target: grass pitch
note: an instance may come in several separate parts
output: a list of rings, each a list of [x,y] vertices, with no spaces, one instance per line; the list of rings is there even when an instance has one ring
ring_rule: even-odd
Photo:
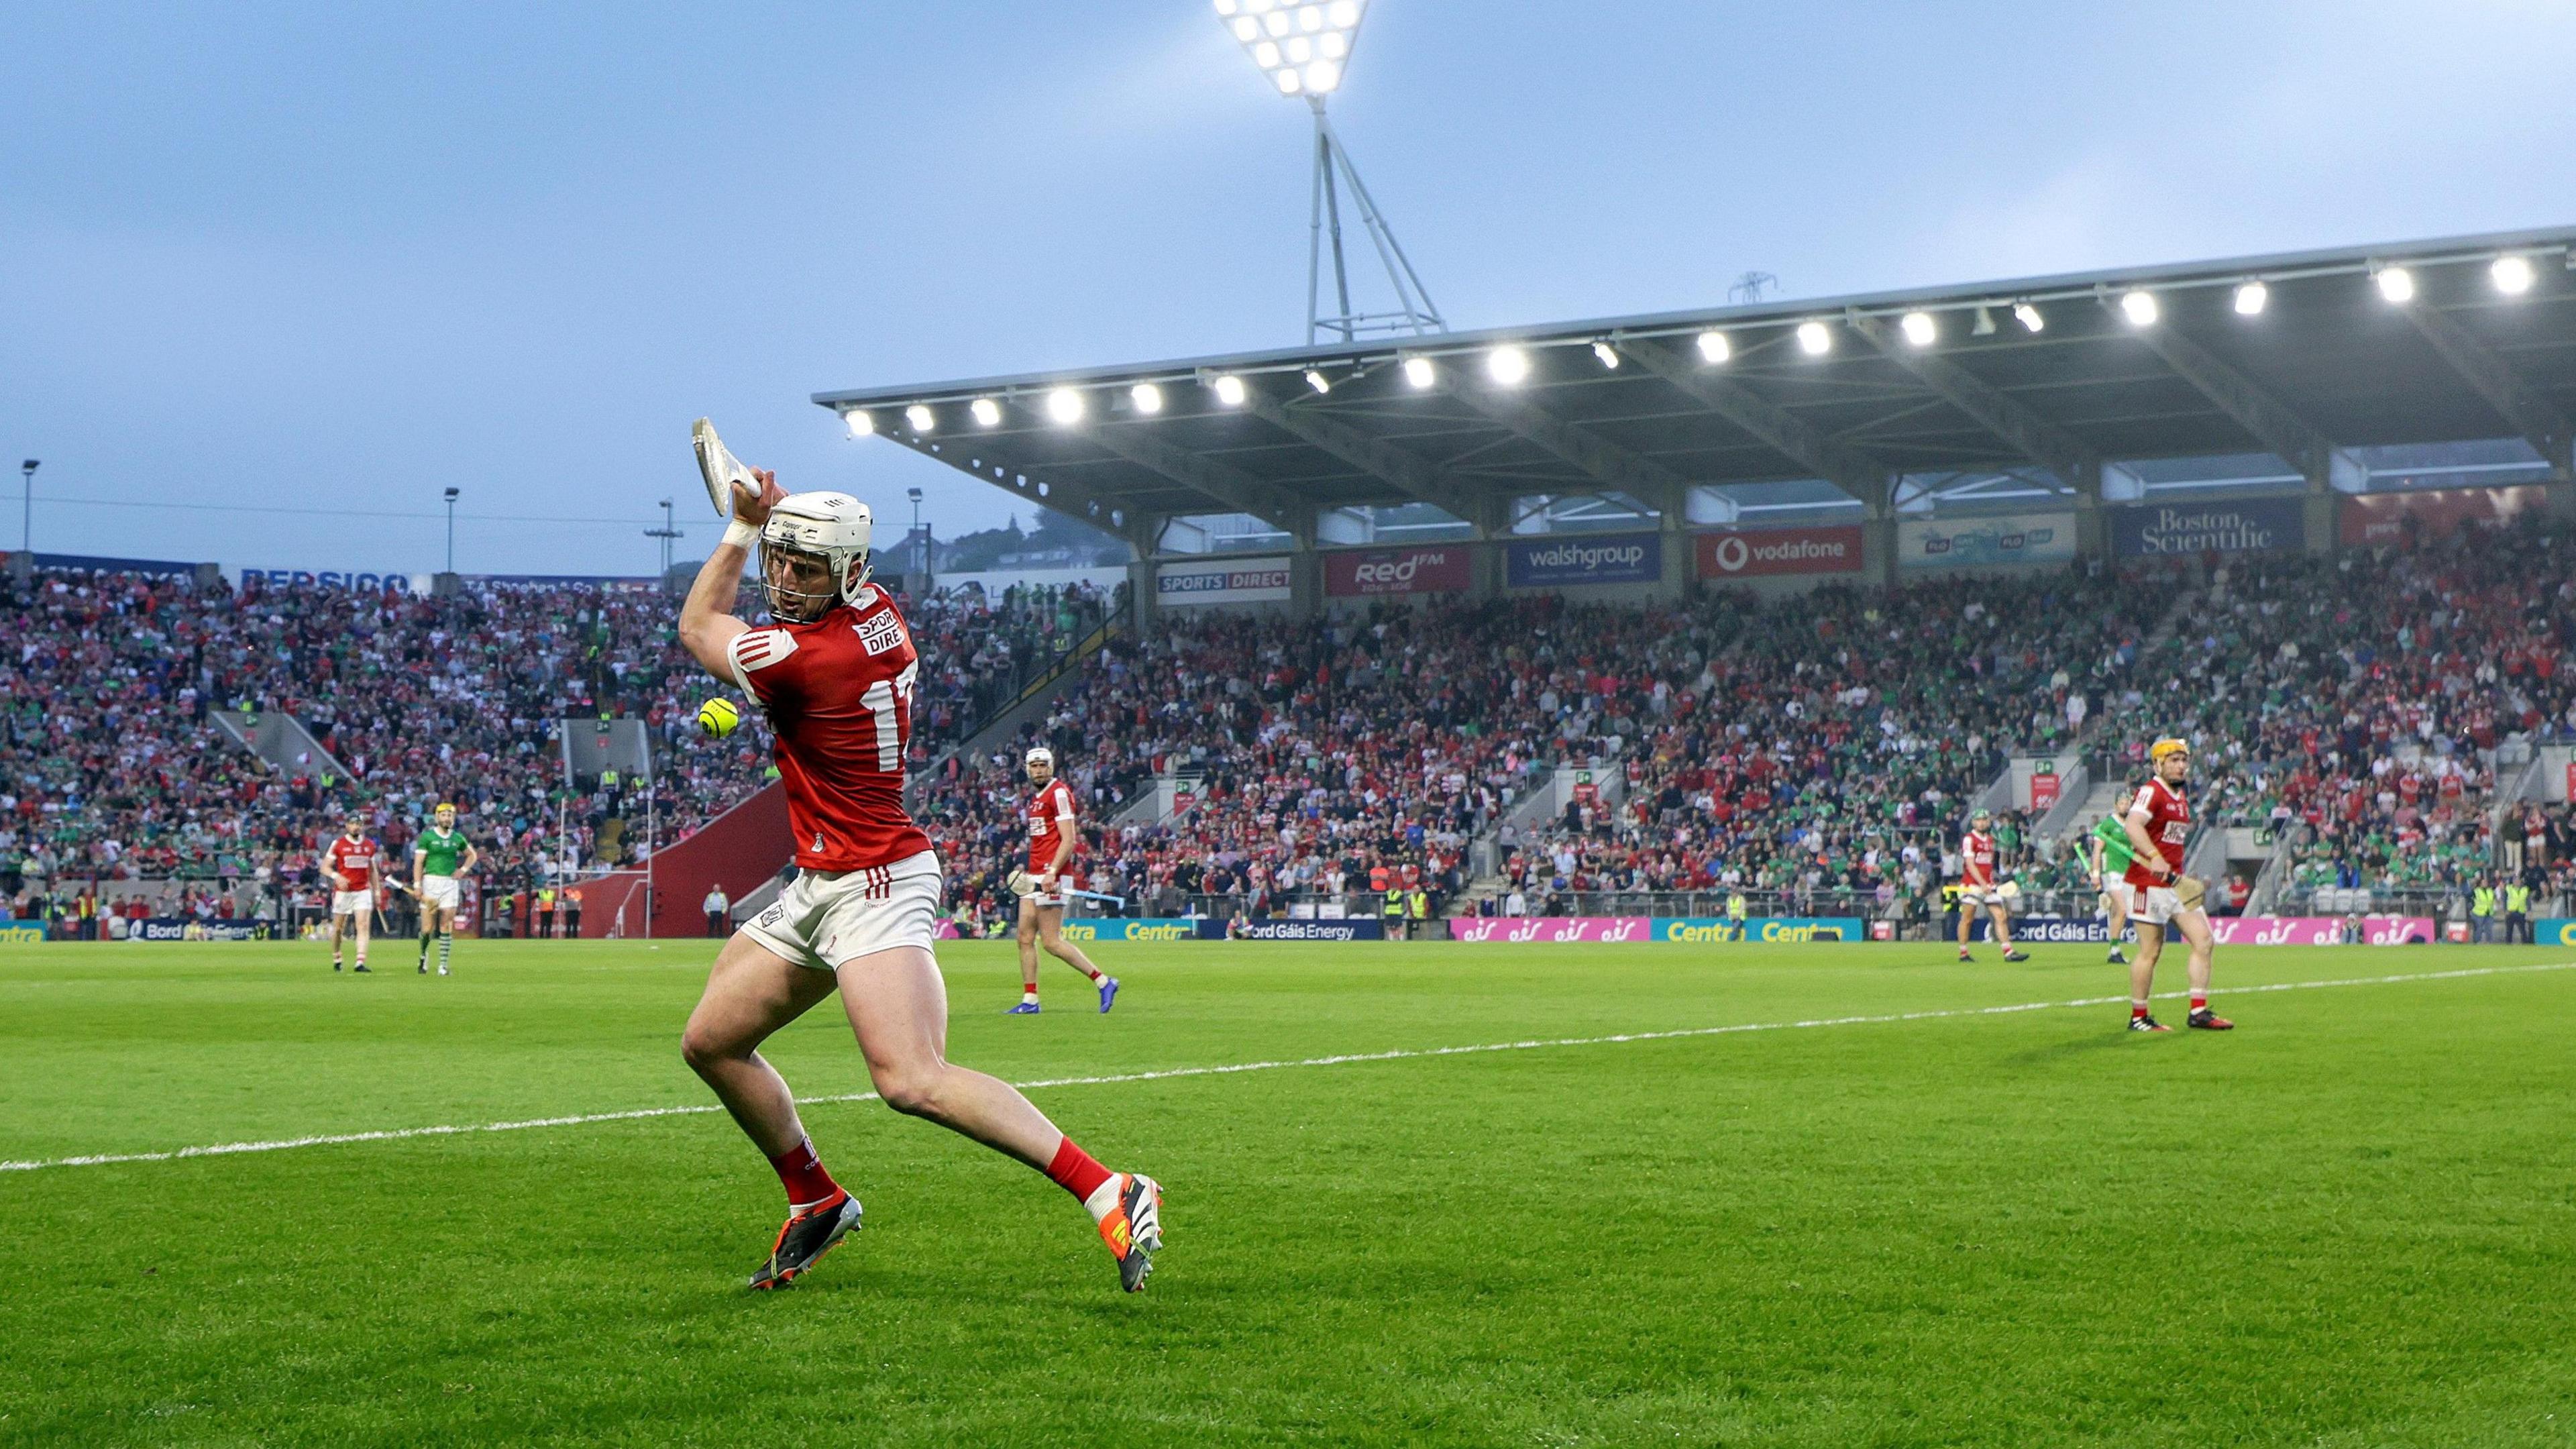
[[[743,1292],[782,1209],[774,1178],[723,1115],[700,1113],[0,1174],[0,1443],[1429,1444],[2565,1445],[2576,1441],[2576,1077],[2574,969],[2231,996],[2236,1034],[2130,1037],[2116,1004],[1359,1061],[1040,1089],[1032,1096],[1101,1158],[1163,1179],[1169,1244],[1148,1292],[1125,1298],[1081,1211],[1039,1175],[869,1101],[809,1107],[822,1156],[868,1205],[867,1227],[790,1293]],[[310,946],[43,946],[0,953],[0,1161],[709,1104],[676,1048],[710,953],[702,944],[460,944],[454,979],[419,979],[398,945],[371,978],[333,977]],[[1943,947],[1246,945],[1101,946],[1129,991],[1107,1019],[1051,964],[1048,1015],[1004,1019],[1017,979],[1008,947],[949,946],[954,1058],[1021,1081],[2121,996],[2126,980],[2091,948],[2041,947],[2030,965],[1955,965]],[[2221,953],[2223,985],[2545,964],[2564,950],[2275,948]],[[808,1097],[867,1089],[840,1013],[828,1005],[779,1037],[770,1055]]]

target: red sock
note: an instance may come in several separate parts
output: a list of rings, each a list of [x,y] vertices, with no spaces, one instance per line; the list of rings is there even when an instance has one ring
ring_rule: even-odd
[[[2189,1004],[2189,1009],[2195,1012],[2207,1009],[2207,999],[2205,991],[2196,991],[2190,993]]]
[[[1053,1159],[1046,1170],[1049,1177],[1080,1200],[1086,1201],[1113,1175],[1067,1136],[1062,1141]]]
[[[832,1197],[840,1189],[814,1153],[809,1139],[801,1139],[794,1147],[770,1160],[784,1187],[791,1205],[810,1205]]]
[[[2144,1018],[2150,1014],[2148,1006],[2133,1004],[2133,1018]]]

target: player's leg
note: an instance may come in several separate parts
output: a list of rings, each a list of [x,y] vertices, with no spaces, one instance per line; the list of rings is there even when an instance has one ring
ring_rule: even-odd
[[[450,966],[457,908],[456,900],[452,897],[441,905],[438,912],[438,953],[437,974],[444,976],[450,974]]]
[[[1084,1204],[1119,1262],[1123,1287],[1132,1292],[1140,1287],[1160,1246],[1158,1186],[1145,1177],[1108,1171],[1075,1144],[1016,1089],[994,1077],[949,1063],[945,1056],[947,1005],[945,987],[929,949],[905,944],[854,957],[838,967],[844,1004],[878,1093],[894,1110],[930,1120],[1041,1170]]]
[[[439,911],[426,878],[416,875],[414,883],[416,894],[414,899],[418,917],[418,950],[416,970],[425,975],[428,968],[428,958],[435,933]]]
[[[347,913],[339,909],[339,898],[336,893],[328,920],[329,924],[332,966],[335,972],[341,971],[344,965],[342,938],[347,917]]]
[[[371,893],[361,893],[360,902],[352,914],[354,921],[354,971],[368,971],[366,964],[373,908]]]
[[[1038,961],[1038,907],[1034,896],[1022,895],[1017,902],[1016,943],[1023,980],[1023,996],[1008,1014],[1036,1014],[1039,1010]]]
[[[1992,938],[2000,945],[2002,957],[2006,962],[2019,962],[2028,960],[2027,955],[2016,948],[2010,937],[2009,913],[2006,907],[1998,902],[1990,901],[1988,907],[1992,928]]]
[[[1078,946],[1065,939],[1062,933],[1063,906],[1037,907],[1037,920],[1040,943],[1045,952],[1082,973],[1092,983],[1099,995],[1099,1010],[1104,1014],[1110,1010],[1118,989],[1118,981],[1099,969]]]
[[[1980,898],[1963,890],[1958,903],[1958,943],[1959,959],[1963,961],[1971,960],[1970,943],[1973,923],[1979,908]]]
[[[2125,960],[2121,945],[2129,914],[2129,894],[2123,882],[2106,882],[2103,892],[2108,903],[2110,946],[2107,959],[2111,964],[2122,964]]]
[[[2203,910],[2194,909],[2176,914],[2172,925],[2182,933],[2188,947],[2187,978],[2190,993],[2187,1027],[2206,1030],[2227,1030],[2233,1027],[2232,1021],[2215,1015],[2209,1008],[2207,998],[2211,980],[2214,954],[2214,933]]]
[[[2153,979],[2164,936],[2164,927],[2149,915],[2141,913],[2133,918],[2140,948],[2130,964],[2132,1015],[2130,1025],[2131,1030],[2163,1030],[2154,1021],[2151,1010]]]

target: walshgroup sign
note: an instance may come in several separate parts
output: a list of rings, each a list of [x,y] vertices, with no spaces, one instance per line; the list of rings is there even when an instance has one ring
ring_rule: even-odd
[[[2112,510],[2110,520],[2114,553],[2124,557],[2192,556],[2302,548],[2304,541],[2304,503],[2298,498],[2249,500],[2221,505],[2149,505]]]
[[[1510,542],[1506,547],[1506,583],[1513,588],[1601,585],[1657,581],[1662,574],[1662,538],[1658,533],[1561,537]]]
[[[1218,561],[1163,564],[1156,574],[1157,599],[1164,605],[1226,604],[1287,601],[1292,597],[1290,560],[1283,555]]]
[[[1912,520],[1900,522],[1898,532],[1900,564],[1909,568],[1949,568],[2022,563],[2067,563],[2076,557],[2075,515],[2071,512],[2006,515],[1947,520]]]
[[[1342,598],[1463,592],[1471,585],[1470,552],[1463,546],[1454,546],[1334,552],[1324,554],[1325,593],[1330,597]]]
[[[1863,568],[1863,531],[1858,525],[1735,531],[1699,534],[1695,544],[1698,577],[1706,580],[1749,576],[1856,573]]]

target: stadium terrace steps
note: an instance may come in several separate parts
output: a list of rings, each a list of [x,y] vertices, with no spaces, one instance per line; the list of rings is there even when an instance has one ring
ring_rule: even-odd
[[[228,736],[287,776],[327,774],[342,780],[350,779],[350,771],[294,716],[282,711],[240,711],[212,710],[208,717]]]

